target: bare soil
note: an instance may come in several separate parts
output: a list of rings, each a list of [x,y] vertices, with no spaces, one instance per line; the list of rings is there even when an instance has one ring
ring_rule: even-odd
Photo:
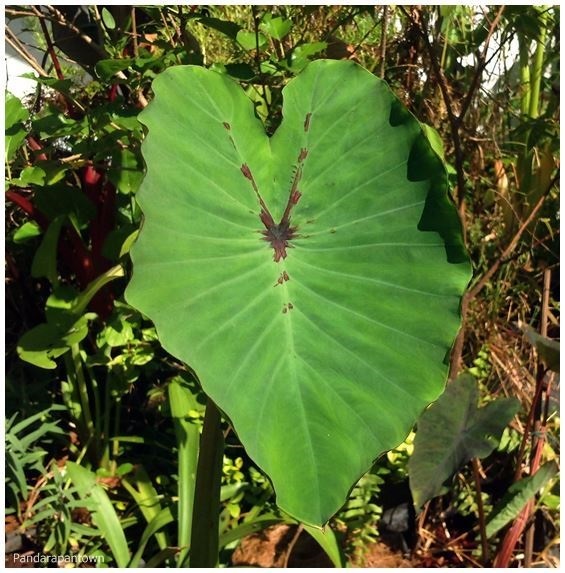
[[[270,568],[274,567],[305,568],[313,568],[334,567],[325,553],[312,537],[305,532],[301,532],[296,539],[297,526],[281,524],[269,527],[262,531],[244,538],[232,555],[232,565],[238,567],[255,567]],[[349,565],[355,567],[386,568],[409,568],[417,565],[406,559],[399,553],[394,551],[382,542],[375,542],[366,548],[362,555],[351,558]]]

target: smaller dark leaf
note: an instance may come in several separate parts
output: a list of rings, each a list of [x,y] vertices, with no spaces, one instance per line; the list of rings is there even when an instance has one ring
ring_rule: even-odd
[[[520,408],[520,402],[513,398],[504,398],[495,400],[482,408],[477,408],[478,392],[476,380],[470,374],[464,374],[448,385],[444,394],[421,415],[417,425],[418,429],[414,443],[414,452],[408,464],[410,486],[416,507],[420,508],[425,502],[441,493],[443,483],[460,468],[474,457],[483,458],[489,455],[497,445],[503,430]]]

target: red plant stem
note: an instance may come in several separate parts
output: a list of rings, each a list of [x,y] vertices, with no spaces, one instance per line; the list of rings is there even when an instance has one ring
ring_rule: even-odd
[[[501,545],[501,549],[496,558],[493,565],[494,568],[508,568],[514,549],[526,525],[530,511],[529,503],[522,511],[506,534]]]
[[[43,18],[38,18],[44,36],[46,41],[49,55],[53,63],[57,77],[60,81],[64,79],[64,75],[61,68],[60,63],[57,56],[49,33],[47,27]]]
[[[114,102],[117,96],[118,90],[118,84],[114,83],[111,87],[108,94],[108,100],[110,103]]]
[[[32,135],[28,135],[26,139],[29,147],[32,151],[43,151],[43,147]],[[35,158],[38,160],[47,161],[47,157],[45,153],[38,153]]]
[[[74,228],[70,227],[65,227],[62,232],[63,240],[59,242],[59,247],[62,261],[76,277],[80,287],[83,288],[94,278],[92,271],[93,263],[91,254]],[[46,216],[38,210],[28,198],[13,190],[6,191],[6,199],[11,202],[17,205],[45,231],[48,227],[50,222]]]
[[[538,470],[540,466],[545,438],[545,432],[550,391],[550,383],[545,383],[546,371],[542,364],[538,361],[538,368],[535,393],[530,410],[523,441],[520,450],[515,480],[519,479],[521,463],[527,439],[531,436],[533,452],[530,459],[530,476],[534,475]],[[513,552],[529,521],[535,505],[535,500],[531,499],[526,505],[514,523],[505,535],[494,563],[494,567],[507,568],[511,560]],[[540,332],[543,336],[547,336],[547,327],[551,273],[551,269],[545,269],[542,299],[542,310]],[[524,566],[530,566],[532,553],[534,529],[531,525],[526,535],[525,560]],[[545,400],[545,408],[541,408],[543,399]]]
[[[37,210],[29,199],[16,191],[12,190],[8,190],[5,196],[7,200],[17,205],[32,219],[45,231],[49,225],[47,217]]]
[[[106,180],[105,171],[90,164],[84,167],[81,173],[83,191],[96,207],[97,211],[96,217],[91,222],[89,227],[91,242],[91,281],[110,267],[111,263],[102,254],[104,244],[114,225],[115,201],[116,191],[114,186]],[[92,300],[90,306],[102,319],[107,318],[112,311],[113,307],[114,296],[110,287],[106,286],[101,289]]]

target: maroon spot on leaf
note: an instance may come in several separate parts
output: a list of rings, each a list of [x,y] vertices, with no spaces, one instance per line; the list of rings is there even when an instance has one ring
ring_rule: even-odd
[[[253,181],[253,178],[250,170],[247,164],[243,163],[241,167],[241,171],[245,177],[251,181]]]
[[[289,241],[295,237],[296,228],[290,226],[290,222],[284,219],[278,224],[266,224],[262,216],[262,220],[267,230],[262,231],[264,240],[270,242],[274,250],[274,261],[277,262],[287,257],[287,248],[290,248]]]
[[[307,156],[308,154],[308,150],[305,148],[301,148],[301,150],[298,158],[298,162],[301,163],[302,163]]]
[[[279,277],[276,284],[273,286],[275,287],[284,283],[285,282],[289,280],[289,277],[286,271],[283,271]]]
[[[227,131],[231,130],[231,127],[229,123],[225,122],[223,122],[223,126]]]
[[[287,248],[293,247],[289,243],[290,240],[296,237],[296,227],[291,226],[290,216],[293,208],[298,202],[301,196],[298,186],[302,175],[302,167],[300,164],[304,159],[308,152],[304,147],[300,153],[298,165],[295,170],[286,207],[278,225],[274,220],[261,196],[257,185],[250,168],[247,163],[242,164],[240,169],[245,178],[249,180],[261,207],[259,217],[266,230],[261,231],[264,240],[270,242],[274,252],[273,261],[277,262],[287,257]]]
[[[309,131],[311,115],[312,115],[311,113],[307,113],[304,123],[304,131],[307,132]]]
[[[285,314],[294,308],[293,304],[289,302],[288,304],[283,305],[282,313]]]

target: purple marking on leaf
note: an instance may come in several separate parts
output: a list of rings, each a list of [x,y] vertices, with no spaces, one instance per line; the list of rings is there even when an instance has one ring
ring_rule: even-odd
[[[287,248],[293,247],[288,242],[296,237],[296,227],[291,226],[290,219],[290,215],[293,208],[298,202],[302,194],[298,189],[298,185],[302,176],[302,163],[308,154],[308,150],[302,147],[298,159],[298,165],[295,170],[287,204],[281,220],[277,225],[262,198],[250,168],[246,163],[242,164],[240,169],[245,178],[249,180],[261,206],[261,210],[259,214],[260,219],[266,230],[261,231],[264,240],[270,242],[274,252],[273,260],[277,262],[287,257]],[[288,280],[288,275],[286,275],[284,280]]]
[[[279,277],[276,284],[272,286],[274,286],[275,287],[279,285],[281,285],[285,282],[289,280],[289,276],[286,271],[283,271]]]
[[[227,122],[223,122],[223,126],[227,131],[231,130],[231,127],[229,123]]]
[[[251,181],[253,181],[253,178],[250,170],[247,164],[243,163],[241,167],[241,171],[245,177]]]
[[[279,224],[265,225],[266,229],[261,233],[264,235],[263,239],[271,243],[274,250],[274,261],[278,263],[281,259],[285,259],[287,255],[286,249],[290,247],[289,242],[292,239],[296,237],[295,228],[290,226],[289,221],[282,221]]]
[[[294,308],[293,304],[290,302],[288,303],[283,305],[282,313],[285,314]]]
[[[305,118],[304,125],[304,131],[307,132],[309,131],[311,115],[312,115],[311,113],[307,113]]]

